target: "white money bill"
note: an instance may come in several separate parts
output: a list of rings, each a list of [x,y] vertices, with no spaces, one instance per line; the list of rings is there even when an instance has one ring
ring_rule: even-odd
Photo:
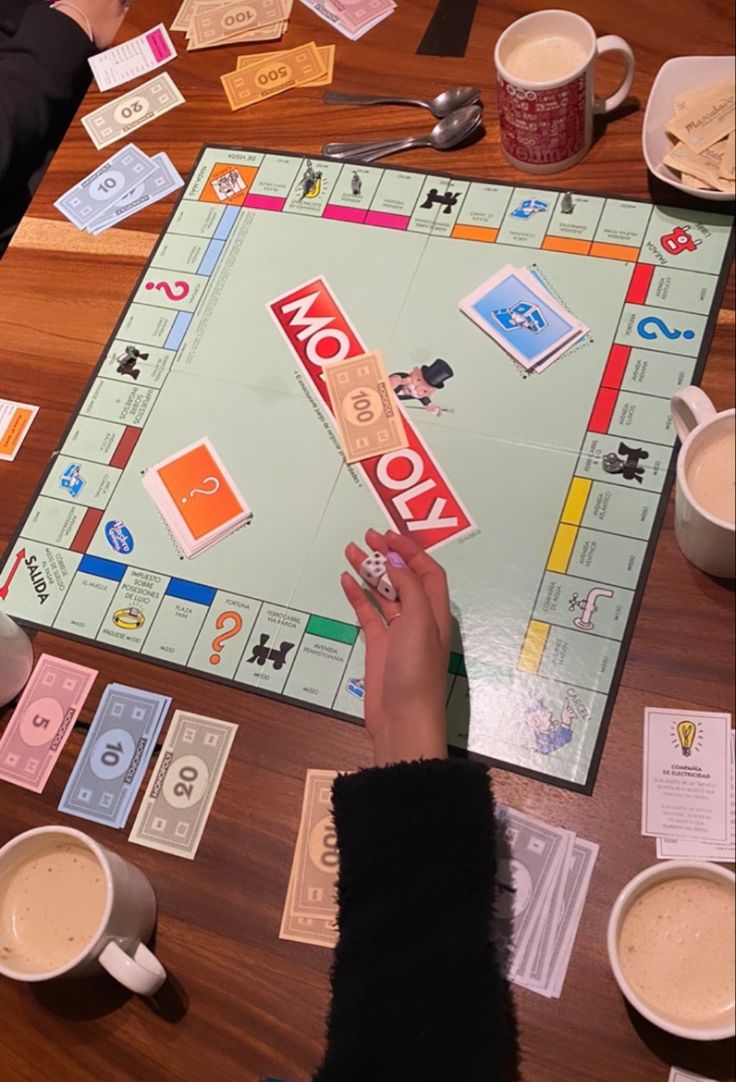
[[[104,214],[130,191],[145,180],[156,168],[154,162],[134,144],[129,144],[115,154],[57,200],[54,205],[67,219],[80,229],[86,228],[87,224]]]
[[[156,167],[143,181],[132,189],[108,210],[87,225],[87,231],[94,235],[98,235],[103,232],[140,211],[144,207],[155,203],[183,186],[184,181],[165,152],[161,152],[150,158]]]
[[[129,838],[131,842],[188,859],[194,859],[214,800],[237,728],[236,724],[179,710],[174,715],[157,763],[152,774]]]
[[[167,72],[163,73],[105,104],[93,112],[81,118],[84,127],[98,150],[105,148],[184,102],[184,97]]]

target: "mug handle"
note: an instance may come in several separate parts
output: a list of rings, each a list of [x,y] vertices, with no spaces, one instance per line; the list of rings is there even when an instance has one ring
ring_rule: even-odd
[[[674,424],[680,441],[684,443],[692,430],[700,424],[714,416],[717,412],[709,397],[697,386],[691,385],[675,393],[671,400],[671,412]]]
[[[109,974],[131,991],[141,995],[154,995],[166,980],[166,971],[152,952],[142,943],[138,944],[132,957],[123,950],[116,941],[110,941],[99,955],[98,961]]]
[[[622,82],[618,90],[605,99],[595,97],[593,104],[593,114],[606,114],[612,111],[622,104],[631,89],[635,71],[635,59],[632,49],[624,39],[617,35],[605,35],[596,40],[596,52],[598,57],[609,52],[620,52],[624,57],[626,68]]]

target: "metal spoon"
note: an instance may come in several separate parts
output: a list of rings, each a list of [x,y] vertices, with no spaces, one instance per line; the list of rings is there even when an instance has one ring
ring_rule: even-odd
[[[384,104],[403,104],[420,106],[427,109],[437,118],[444,118],[462,107],[474,104],[480,100],[481,91],[477,87],[457,86],[444,91],[431,100],[362,94],[351,94],[336,92],[326,92],[323,97],[324,103],[339,104],[371,105]]]
[[[428,135],[409,137],[398,140],[370,143],[329,143],[324,146],[322,152],[326,156],[342,160],[351,158],[365,162],[369,162],[384,156],[415,148],[428,146],[438,150],[448,150],[462,142],[479,126],[482,120],[482,106],[474,105],[457,110],[449,116],[439,121]]]

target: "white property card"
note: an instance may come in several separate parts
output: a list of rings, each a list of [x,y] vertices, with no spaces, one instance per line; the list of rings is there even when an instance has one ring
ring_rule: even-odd
[[[105,91],[157,69],[177,55],[167,31],[162,23],[151,30],[89,58],[89,63],[99,89]]]
[[[681,712],[647,707],[645,711],[642,817],[642,835],[724,843],[728,841],[729,821],[730,715],[705,712]]]

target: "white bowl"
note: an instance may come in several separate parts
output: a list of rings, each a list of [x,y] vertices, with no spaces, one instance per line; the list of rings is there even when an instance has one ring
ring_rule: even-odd
[[[620,892],[610,914],[607,932],[607,946],[610,965],[621,992],[637,1011],[657,1027],[678,1037],[700,1041],[712,1041],[733,1038],[736,1032],[734,1017],[727,1023],[710,1027],[681,1025],[659,1014],[640,999],[624,975],[619,956],[619,945],[620,933],[624,918],[635,901],[651,888],[669,879],[691,876],[710,879],[726,884],[733,893],[736,883],[736,878],[733,872],[715,863],[680,860],[666,860],[644,870],[634,877]]]
[[[649,170],[658,178],[671,186],[699,199],[719,202],[732,201],[734,197],[732,193],[694,189],[682,183],[678,174],[661,162],[673,145],[665,130],[665,123],[675,112],[674,99],[687,91],[704,88],[734,75],[735,56],[685,56],[673,58],[665,62],[658,72],[649,97],[643,124],[642,144],[644,157]]]

